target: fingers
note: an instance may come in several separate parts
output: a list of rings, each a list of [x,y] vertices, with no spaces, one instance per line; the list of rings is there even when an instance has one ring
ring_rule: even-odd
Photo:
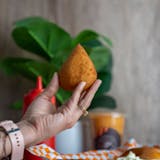
[[[42,94],[48,98],[49,98],[49,99],[53,97],[51,96],[54,96],[58,90],[59,88],[59,84],[58,75],[59,74],[55,73],[52,79],[47,87]]]
[[[65,126],[65,129],[72,127],[80,117],[81,115],[85,113],[85,111],[89,106],[94,96],[94,95],[98,89],[101,83],[101,80],[96,80],[94,84],[92,86],[88,91],[83,91],[83,89],[86,84],[85,82],[81,82],[76,88],[73,93],[71,97],[63,106],[59,111],[64,117],[64,121],[62,122],[66,122]]]
[[[81,106],[86,109],[89,107],[92,100],[96,92],[101,84],[101,80],[96,80],[92,86],[82,99],[80,100],[78,105]]]
[[[72,103],[73,106],[74,103],[76,107],[77,103],[79,100],[84,87],[85,87],[86,83],[87,82],[82,82],[78,84],[78,85],[75,89],[69,101],[69,103]],[[70,104],[70,105],[71,105],[71,104]]]
[[[85,95],[87,92],[88,91],[83,91],[81,95],[79,100],[83,99]]]

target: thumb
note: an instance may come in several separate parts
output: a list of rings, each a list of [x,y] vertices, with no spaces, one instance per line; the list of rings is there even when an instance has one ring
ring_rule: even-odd
[[[53,74],[55,75],[52,77],[52,79],[42,94],[43,95],[50,99],[51,98],[53,97],[51,96],[54,96],[58,90],[59,88],[59,83],[58,76],[57,72]]]

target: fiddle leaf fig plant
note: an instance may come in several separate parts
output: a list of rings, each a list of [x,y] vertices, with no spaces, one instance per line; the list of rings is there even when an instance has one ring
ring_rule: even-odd
[[[18,46],[24,50],[28,51],[28,58],[20,57],[8,57],[0,61],[0,67],[7,73],[11,75],[19,74],[26,78],[31,80],[35,82],[38,75],[42,76],[44,86],[46,86],[50,80],[54,72],[58,72],[61,66],[69,55],[75,46],[80,43],[86,50],[88,54],[92,60],[94,64],[98,74],[98,78],[100,78],[103,82],[96,95],[92,102],[90,109],[97,107],[107,107],[112,109],[116,107],[116,101],[110,96],[105,95],[110,89],[112,78],[112,47],[112,43],[110,39],[92,30],[84,30],[80,32],[77,36],[73,37],[67,32],[56,24],[49,21],[40,17],[30,17],[17,21],[15,24],[12,31],[12,35],[13,39]],[[68,99],[71,94],[71,92],[63,90],[64,89],[60,88],[56,95],[57,100],[62,103]],[[32,58],[31,54],[35,54],[38,58]]]

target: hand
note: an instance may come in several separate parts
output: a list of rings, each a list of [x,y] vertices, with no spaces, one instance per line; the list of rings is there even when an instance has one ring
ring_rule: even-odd
[[[57,73],[56,72],[50,83],[44,91],[44,92],[37,97],[32,103],[29,107],[22,119],[22,121],[18,123],[23,135],[24,135],[24,139],[26,147],[36,144],[50,137],[55,135],[64,130],[72,127],[82,115],[82,111],[79,106],[83,106],[84,109],[87,109],[89,107],[92,100],[101,83],[101,80],[96,80],[95,82],[88,91],[83,91],[83,89],[86,83],[85,82],[81,82],[74,90],[72,95],[69,100],[56,110],[55,107],[51,104],[50,99],[55,95],[58,90],[59,86],[59,82]]]

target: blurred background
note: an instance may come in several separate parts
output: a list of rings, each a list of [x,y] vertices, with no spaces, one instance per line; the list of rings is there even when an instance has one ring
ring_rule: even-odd
[[[117,102],[117,110],[125,114],[126,117],[125,138],[134,137],[139,143],[160,143],[160,129],[159,125],[160,103],[160,44],[159,46],[160,40],[160,19],[159,21],[160,13],[160,0],[86,0],[16,0],[0,0],[0,58],[3,58],[7,56],[20,55],[26,56],[26,52],[16,46],[11,36],[11,31],[13,27],[13,23],[18,20],[30,16],[40,16],[48,19],[56,23],[62,27],[73,36],[83,29],[89,28],[108,36],[113,41],[113,56],[114,60],[113,75],[113,81],[111,90],[109,94],[113,95]],[[33,83],[19,76],[9,77],[0,70],[0,120],[11,119],[18,121],[21,115],[19,111],[11,109],[8,106],[16,100],[23,98],[24,93],[28,92],[29,89],[34,87]]]

